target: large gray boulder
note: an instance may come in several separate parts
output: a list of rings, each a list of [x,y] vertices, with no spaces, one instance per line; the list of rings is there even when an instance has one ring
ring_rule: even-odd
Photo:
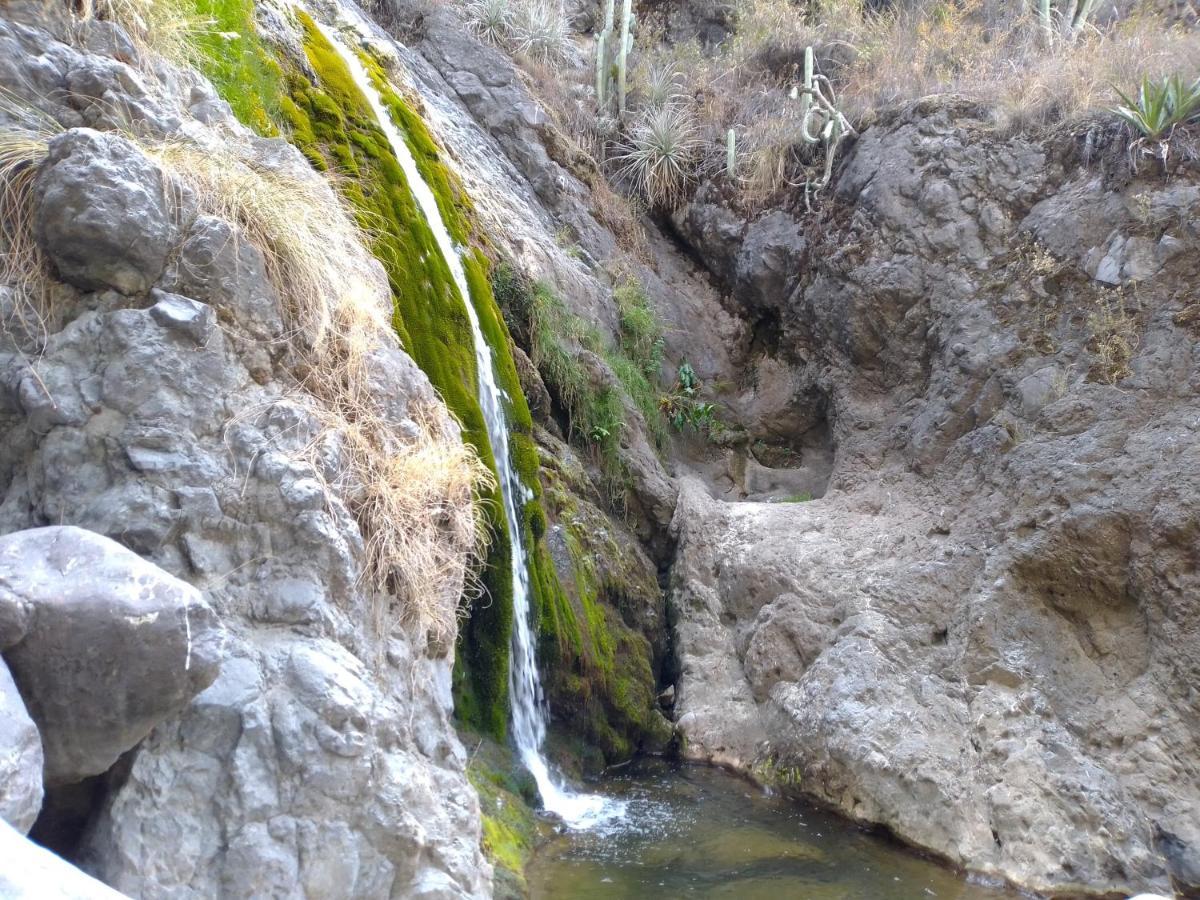
[[[41,741],[37,730],[27,711],[7,666],[0,659],[0,820],[6,821],[23,833],[29,832],[41,808],[43,793],[42,779],[43,755]]]
[[[124,900],[125,896],[87,875],[58,856],[28,840],[2,820],[0,821],[0,900]]]
[[[120,755],[138,743],[156,724],[182,708],[217,677],[225,635],[216,615],[197,589],[177,579],[109,539],[83,529],[67,526],[26,530],[0,539],[0,606],[15,597],[29,606],[24,635],[4,653],[42,735],[45,751],[45,780],[48,785],[66,784],[106,771]]]
[[[177,241],[185,197],[180,186],[170,181],[164,171],[130,142],[118,136],[85,129],[73,129],[54,139],[37,182],[36,228],[38,239],[58,274],[69,283],[88,290],[114,288],[125,295],[147,292],[163,271],[169,251]]]

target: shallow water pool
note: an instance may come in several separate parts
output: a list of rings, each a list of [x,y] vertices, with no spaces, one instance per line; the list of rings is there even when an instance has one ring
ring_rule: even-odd
[[[880,836],[868,832],[832,814],[796,801],[770,795],[721,769],[644,759],[602,782],[602,791],[626,800],[626,816],[593,831],[560,833],[537,853],[527,872],[533,900],[716,898],[747,900],[929,900],[995,900],[1020,896],[1014,890],[973,882]]]

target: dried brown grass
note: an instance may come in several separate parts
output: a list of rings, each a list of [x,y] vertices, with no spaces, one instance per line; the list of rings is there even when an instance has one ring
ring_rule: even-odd
[[[32,217],[34,184],[39,167],[46,157],[50,138],[60,129],[57,123],[47,119],[0,89],[0,284],[9,288],[8,304],[0,313],[0,329],[22,343],[30,339],[40,344],[48,331],[49,303],[49,272],[47,262],[34,236]]]
[[[172,144],[149,151],[194,194],[200,211],[233,222],[266,259],[268,276],[283,300],[290,343],[301,361],[301,386],[317,401],[324,430],[312,446],[314,454],[331,434],[342,446],[343,475],[334,487],[346,498],[363,532],[366,551],[363,582],[375,594],[374,624],[379,634],[386,633],[390,592],[402,597],[401,612],[445,640],[454,636],[461,599],[469,590],[487,535],[474,500],[476,490],[490,483],[490,473],[445,417],[429,409],[417,412],[414,432],[403,439],[384,415],[382,401],[372,390],[369,373],[370,359],[390,329],[390,297],[363,272],[370,238],[327,183],[256,166],[221,143],[209,148]]]
[[[642,58],[634,73],[665,68],[683,73],[683,93],[710,145],[705,164],[710,172],[723,172],[725,131],[732,127],[737,135],[737,181],[743,201],[750,205],[766,203],[783,190],[802,182],[817,155],[798,140],[797,102],[788,95],[799,78],[805,46],[814,46],[818,72],[830,78],[839,106],[856,125],[864,123],[880,110],[941,94],[969,98],[992,110],[995,124],[1007,130],[1037,129],[1076,119],[1116,103],[1113,86],[1132,86],[1145,76],[1155,78],[1178,72],[1186,78],[1200,74],[1200,32],[1171,26],[1150,14],[1137,14],[1103,28],[1088,28],[1075,42],[1061,41],[1048,51],[1032,11],[1023,5],[989,5],[989,0],[901,4],[881,12],[869,11],[861,0],[828,0],[806,13],[787,0],[740,0],[733,35],[712,53],[692,44],[638,44]]]

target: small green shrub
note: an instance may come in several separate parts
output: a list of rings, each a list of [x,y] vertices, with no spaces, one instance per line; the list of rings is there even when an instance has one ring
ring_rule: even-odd
[[[681,431],[687,428],[708,432],[717,424],[714,404],[700,400],[700,393],[703,385],[690,364],[684,361],[679,367],[676,381],[671,391],[660,398],[660,407],[663,413],[672,426]]]
[[[668,437],[662,412],[658,379],[664,345],[661,325],[639,283],[627,280],[614,291],[619,323],[619,342],[616,348],[607,347],[598,330],[569,311],[548,284],[531,282],[503,263],[493,270],[493,292],[517,341],[529,349],[530,358],[566,413],[569,433],[593,452],[609,484],[610,492],[617,495],[629,479],[620,455],[620,435],[626,427],[626,402],[638,409],[645,421],[651,442],[660,450],[666,446]],[[598,382],[579,357],[582,349],[600,356],[616,377],[618,387]]]
[[[662,332],[662,326],[639,282],[629,280],[617,287],[612,294],[618,310],[621,350],[629,359],[638,364],[647,379],[656,379],[662,364],[665,343]]]

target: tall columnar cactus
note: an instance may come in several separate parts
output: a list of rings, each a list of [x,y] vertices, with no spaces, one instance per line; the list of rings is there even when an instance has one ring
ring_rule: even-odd
[[[1069,42],[1074,40],[1084,28],[1095,4],[1095,0],[1066,0],[1060,3],[1053,0],[1038,0],[1037,8],[1040,25],[1048,49],[1053,48],[1056,32],[1061,32],[1062,37]]]
[[[596,73],[595,71],[597,108],[600,113],[604,113],[610,103],[614,87],[614,72],[615,62],[620,56],[620,48],[625,40],[622,34],[622,44],[617,43],[615,31],[615,0],[605,0],[603,29],[596,38]]]
[[[846,136],[854,134],[854,130],[843,113],[836,107],[832,86],[827,77],[815,73],[813,48],[809,46],[805,49],[804,78],[802,87],[793,89],[792,96],[799,96],[801,105],[801,139],[808,144],[824,143],[824,169],[822,177],[816,181],[809,180],[807,187],[810,193],[819,191],[829,183],[838,147]]]
[[[606,46],[611,32],[606,28],[596,37],[596,58],[595,81],[596,101],[598,110],[603,111],[606,104],[606,89],[610,75],[607,60]]]
[[[807,123],[812,107],[812,96],[814,76],[814,54],[812,46],[808,46],[805,50],[804,59],[804,68],[803,91],[800,97],[801,109],[801,123]],[[810,142],[808,136],[804,134],[806,142]]]
[[[734,128],[730,127],[727,131],[726,136],[726,175],[731,178],[735,176],[736,152],[736,133]]]
[[[617,49],[617,68],[618,112],[620,116],[624,116],[626,109],[627,79],[628,69],[628,55],[632,47],[632,29],[633,21],[632,0],[622,0],[621,30],[619,43]]]

